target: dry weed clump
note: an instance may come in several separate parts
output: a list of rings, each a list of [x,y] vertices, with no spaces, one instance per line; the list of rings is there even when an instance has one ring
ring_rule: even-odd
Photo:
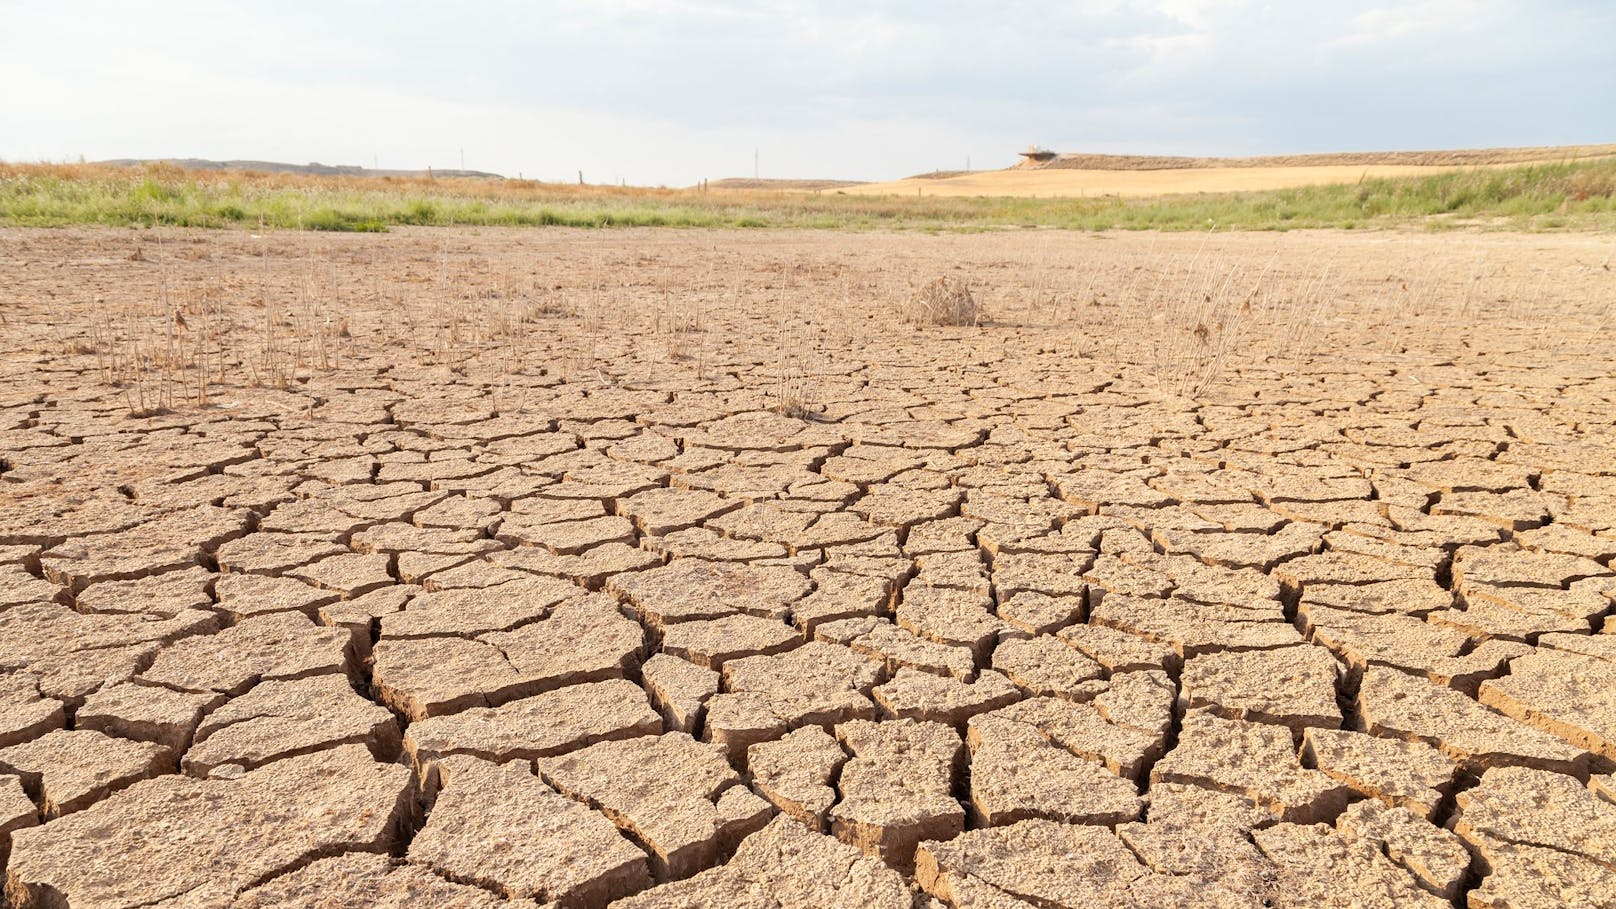
[[[775,412],[797,419],[808,420],[813,418],[819,408],[817,402],[818,366],[824,358],[824,352],[816,349],[808,342],[802,329],[783,320],[779,322],[774,375],[775,383],[772,408]]]
[[[175,286],[166,266],[158,276],[158,287],[153,298],[124,299],[109,304],[99,295],[85,311],[84,322],[61,344],[66,353],[95,355],[97,375],[109,386],[120,389],[131,415],[149,415],[171,411],[182,405],[209,406],[212,388],[227,381],[227,372],[240,354],[232,350],[224,304],[218,287]]]
[[[982,320],[983,314],[979,303],[965,280],[958,278],[940,277],[923,286],[908,302],[904,315],[905,321],[912,324],[938,326],[977,326]]]

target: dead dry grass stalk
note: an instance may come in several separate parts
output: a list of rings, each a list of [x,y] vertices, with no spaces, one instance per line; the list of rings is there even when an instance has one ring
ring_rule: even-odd
[[[1312,354],[1313,340],[1324,314],[1331,270],[1308,261],[1301,277],[1280,281],[1275,274],[1278,251],[1258,270],[1203,257],[1204,247],[1183,267],[1166,266],[1158,276],[1144,309],[1152,325],[1149,366],[1162,392],[1197,399],[1212,390],[1230,368],[1243,364],[1285,362]]]
[[[810,349],[801,327],[789,324],[783,318],[779,324],[775,366],[774,411],[798,419],[809,419],[815,412],[816,365],[820,352]]]

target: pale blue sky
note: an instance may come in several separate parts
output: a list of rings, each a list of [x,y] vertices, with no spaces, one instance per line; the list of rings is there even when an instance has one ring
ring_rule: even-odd
[[[758,148],[764,176],[892,178],[936,168],[1005,166],[1031,141],[1068,151],[1189,154],[1237,154],[1616,142],[1616,1],[1451,0],[1296,2],[1228,0],[967,3],[925,0],[729,3],[712,0],[556,0],[528,3],[301,2],[246,3],[0,2],[0,158],[11,160],[178,156],[419,167],[469,167],[541,178],[663,184],[749,174]]]

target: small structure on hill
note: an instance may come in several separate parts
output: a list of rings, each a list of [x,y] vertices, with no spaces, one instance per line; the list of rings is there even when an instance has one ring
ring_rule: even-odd
[[[1028,149],[1018,153],[1028,163],[1046,163],[1056,158],[1057,152],[1035,145],[1029,145]]]

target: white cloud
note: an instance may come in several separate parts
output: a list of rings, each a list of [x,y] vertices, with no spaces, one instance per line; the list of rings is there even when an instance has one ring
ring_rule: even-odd
[[[1442,36],[1453,38],[1462,33],[1480,30],[1508,14],[1508,5],[1484,0],[1421,0],[1400,5],[1368,9],[1352,17],[1352,30],[1332,43],[1339,45],[1390,45],[1423,37]]]
[[[760,148],[766,174],[882,178],[940,167],[1007,164],[1027,141],[1110,151],[1220,153],[1605,141],[1616,99],[1616,19],[1604,3],[1455,0],[1283,3],[1248,0],[1118,0],[1080,4],[809,0],[560,0],[460,5],[290,0],[249,4],[83,2],[69,6],[0,2],[0,156],[8,159],[187,155],[412,166],[454,166],[463,145],[469,167],[558,178],[576,175],[672,185],[750,171],[752,149]]]

